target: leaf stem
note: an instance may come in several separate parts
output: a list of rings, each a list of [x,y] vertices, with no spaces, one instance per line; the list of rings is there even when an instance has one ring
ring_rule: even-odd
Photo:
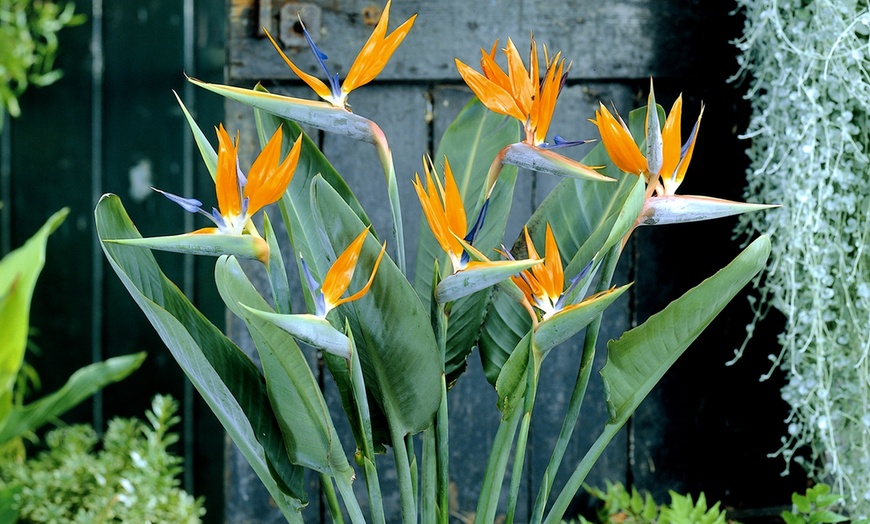
[[[527,384],[526,388],[522,422],[515,450],[511,481],[509,490],[508,507],[505,524],[513,524],[522,476],[533,407],[540,374],[541,356],[535,347],[533,339],[529,357],[529,365],[527,371]]]
[[[329,512],[330,515],[334,524],[344,524],[344,522],[334,487],[332,483],[332,479],[328,474],[320,473],[320,479],[321,491],[326,500]]]
[[[475,516],[475,524],[492,524],[494,521],[502,484],[513,440],[522,411],[518,409],[514,409],[507,419],[502,419],[493,441]]]
[[[406,274],[406,265],[402,214],[394,164],[390,147],[385,135],[379,126],[370,121],[371,135],[384,171],[390,205],[393,224],[393,236],[396,243],[396,263],[402,273]]]
[[[560,433],[550,460],[544,474],[532,512],[530,524],[539,524],[543,516],[545,506],[558,470],[576,426],[591,374],[596,350],[595,349],[600,330],[602,316],[600,314],[586,329],[580,367],[578,373]],[[602,272],[595,292],[601,292],[610,287],[611,281],[621,253],[621,248],[618,243],[605,256],[602,267]]]

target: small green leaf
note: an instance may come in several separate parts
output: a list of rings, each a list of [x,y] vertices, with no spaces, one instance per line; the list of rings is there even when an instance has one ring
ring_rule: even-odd
[[[830,510],[818,510],[811,513],[809,521],[810,524],[835,523],[850,521],[848,518]]]
[[[56,391],[22,407],[14,407],[0,432],[0,444],[35,430],[47,423],[56,419],[107,385],[124,379],[139,367],[145,359],[145,352],[112,358],[82,368],[74,372],[63,386]]]

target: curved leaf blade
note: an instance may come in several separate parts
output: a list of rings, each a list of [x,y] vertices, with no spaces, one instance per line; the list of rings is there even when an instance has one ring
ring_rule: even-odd
[[[58,390],[22,407],[14,407],[0,433],[0,444],[36,429],[60,416],[91,396],[105,386],[125,378],[141,366],[147,354],[141,353],[116,357],[81,368],[73,373],[64,385]]]
[[[440,356],[426,311],[405,277],[390,257],[384,255],[368,293],[358,300],[341,305],[330,313],[333,321],[348,319],[361,359],[366,384],[387,415],[391,426],[405,433],[417,433],[430,425],[440,402],[440,386],[442,367]],[[312,194],[319,230],[325,232],[324,251],[331,251],[330,259],[344,250],[366,227],[329,184],[316,178]],[[359,257],[358,266],[350,285],[350,289],[362,289],[369,277],[369,272],[381,251],[381,246],[370,233],[366,238]]]
[[[608,342],[607,362],[600,372],[604,381],[605,393],[612,424],[622,422],[630,416],[667,370],[730,301],[765,265],[770,252],[770,241],[768,236],[761,236],[752,243],[728,265],[637,327],[624,333],[618,340]]]
[[[243,319],[255,343],[265,375],[267,389],[271,403],[283,435],[286,449],[292,462],[332,476],[342,476],[349,482],[353,476],[353,471],[342,448],[317,380],[313,375],[302,351],[291,336],[258,314],[275,314],[250,281],[236,259],[223,256],[216,265],[215,276],[218,289],[226,304],[233,313]]]
[[[102,248],[111,266],[193,384],[213,411],[272,496],[286,518],[292,522],[302,522],[300,511],[304,506],[304,490],[302,484],[302,469],[290,463],[284,450],[280,430],[269,404],[264,380],[250,359],[199,312],[182,293],[162,272],[150,251],[104,242],[108,238],[141,238],[116,195],[103,195],[95,210],[95,221]]]

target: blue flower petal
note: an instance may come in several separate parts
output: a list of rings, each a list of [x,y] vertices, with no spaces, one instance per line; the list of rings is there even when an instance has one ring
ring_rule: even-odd
[[[202,202],[196,199],[190,198],[184,198],[152,187],[153,190],[160,193],[177,204],[187,211],[193,213],[201,212]]]

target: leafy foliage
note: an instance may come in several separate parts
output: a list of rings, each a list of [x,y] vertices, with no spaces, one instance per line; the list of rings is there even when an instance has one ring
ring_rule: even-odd
[[[870,331],[866,328],[870,312],[870,189],[868,149],[870,145],[870,73],[866,67],[866,45],[870,24],[866,1],[739,0],[746,19],[743,37],[737,42],[743,71],[751,82],[745,98],[751,100],[753,115],[745,136],[751,140],[746,200],[782,203],[782,209],[762,216],[744,215],[738,230],[747,235],[775,232],[771,257],[760,292],[761,300],[754,305],[759,320],[771,306],[786,316],[784,331],[779,335],[781,350],[770,356],[775,365],[786,372],[788,382],[781,392],[792,411],[779,455],[803,465],[815,480],[829,480],[845,498],[845,505],[852,515],[870,517],[870,404],[855,401],[870,395]],[[812,454],[806,462],[795,451],[807,448]]]
[[[705,495],[701,493],[695,502],[691,495],[682,495],[670,490],[671,503],[659,506],[649,493],[642,493],[633,487],[629,490],[620,483],[608,483],[604,491],[597,488],[587,488],[590,494],[602,501],[603,505],[598,512],[598,522],[605,524],[617,523],[624,524],[724,524],[728,523],[740,524],[727,518],[725,512],[719,509],[720,502],[708,507]],[[580,517],[580,524],[592,524],[587,519]]]
[[[73,2],[62,5],[46,0],[0,0],[0,117],[3,109],[15,118],[20,115],[18,99],[30,85],[37,86],[45,86],[53,83],[63,76],[61,72],[53,67],[58,49],[57,33],[63,28],[83,23],[85,19],[84,15],[75,13]],[[2,131],[2,118],[0,118],[0,131]]]
[[[819,483],[807,490],[805,494],[794,493],[792,497],[793,511],[784,511],[781,515],[786,524],[795,524],[836,523],[849,521],[849,519],[836,511],[836,507],[842,500],[842,496],[831,493],[830,485]],[[868,519],[858,519],[855,523],[866,523]]]
[[[151,522],[198,523],[204,512],[202,499],[195,499],[179,487],[178,475],[182,470],[182,459],[170,453],[169,449],[179,438],[170,430],[179,422],[177,402],[170,397],[157,395],[153,400],[151,410],[146,412],[147,423],[137,419],[116,418],[110,421],[106,432],[101,441],[94,429],[87,425],[75,425],[56,429],[48,433],[45,439],[48,449],[27,461],[11,460],[0,461],[0,489],[14,488],[21,522],[67,522],[84,523],[107,522]]]

